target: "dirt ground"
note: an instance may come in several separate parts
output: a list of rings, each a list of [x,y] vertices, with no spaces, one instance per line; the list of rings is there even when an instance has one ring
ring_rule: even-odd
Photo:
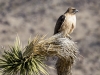
[[[59,16],[64,13],[67,9],[68,7],[72,6],[78,9],[79,11],[79,13],[77,13],[77,27],[71,35],[74,41],[76,41],[78,45],[80,53],[80,54],[84,57],[79,60],[78,60],[73,68],[73,75],[100,75],[100,17],[100,1],[98,0],[0,0],[0,47],[5,46],[7,49],[8,45],[13,45],[13,43],[17,34],[18,34],[20,38],[22,43],[24,46],[27,45],[28,38],[31,36],[32,37],[33,37],[38,33],[42,35],[47,34],[48,34],[48,38],[49,37],[53,35],[54,27]],[[56,72],[56,71],[51,69],[50,72],[51,75],[57,75]],[[49,65],[54,66],[52,65],[56,62],[54,61],[52,61]],[[3,52],[0,48],[0,54]]]

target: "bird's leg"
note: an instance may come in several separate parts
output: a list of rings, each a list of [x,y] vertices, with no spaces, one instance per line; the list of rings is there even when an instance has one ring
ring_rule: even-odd
[[[72,37],[68,34],[65,36],[68,37],[71,41]]]
[[[65,38],[69,38],[71,41],[72,37],[67,33],[63,32],[63,37]]]

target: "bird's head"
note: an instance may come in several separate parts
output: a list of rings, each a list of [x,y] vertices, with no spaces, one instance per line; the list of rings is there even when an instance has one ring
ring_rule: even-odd
[[[69,7],[65,13],[75,14],[79,11],[73,7]]]

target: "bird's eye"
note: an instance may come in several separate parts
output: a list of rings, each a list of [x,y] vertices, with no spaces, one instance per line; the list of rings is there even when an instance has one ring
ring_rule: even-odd
[[[72,9],[74,11],[77,9]]]

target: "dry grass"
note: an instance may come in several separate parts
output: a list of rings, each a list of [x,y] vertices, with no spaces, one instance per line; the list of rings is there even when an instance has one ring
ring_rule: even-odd
[[[28,55],[26,56],[30,55],[29,56],[32,54],[37,55],[46,55],[44,56],[48,55],[46,56],[50,55],[49,56],[55,55],[61,57],[66,57],[73,56],[71,57],[76,58],[76,56],[78,52],[77,46],[75,42],[74,42],[68,38],[61,38],[61,34],[56,34],[58,35],[55,35],[47,39],[45,39],[44,35],[43,37],[39,36],[39,35],[34,38],[32,42],[28,45],[24,53],[24,55]]]

